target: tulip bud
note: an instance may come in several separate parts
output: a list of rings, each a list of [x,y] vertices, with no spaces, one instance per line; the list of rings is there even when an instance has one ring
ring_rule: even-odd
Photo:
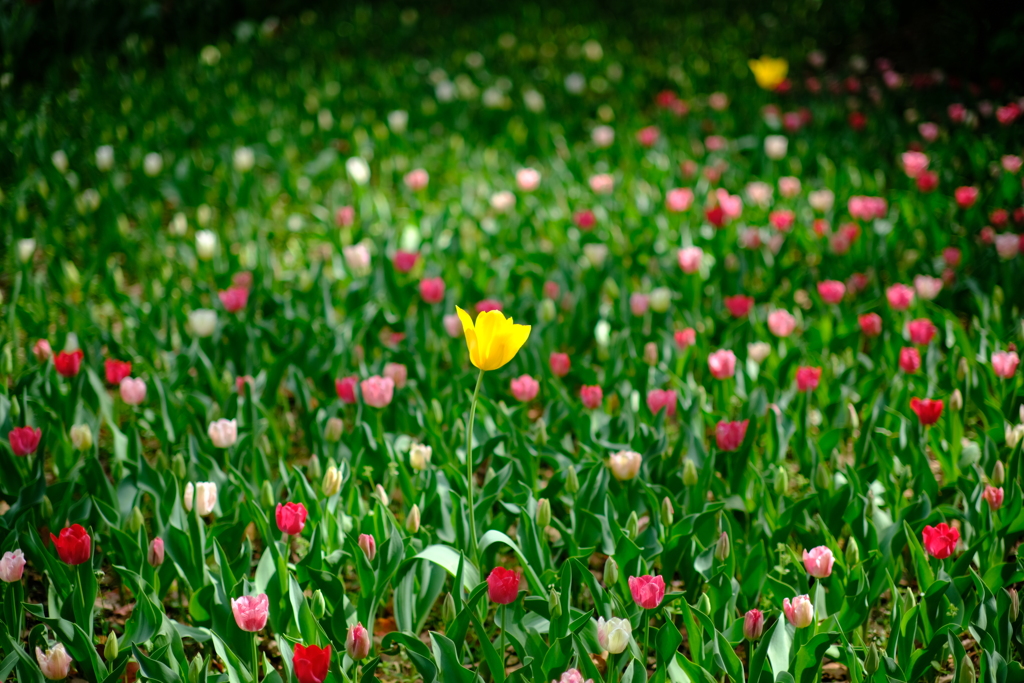
[[[963,407],[963,398],[962,394],[959,389],[955,389],[950,398],[950,407],[951,411],[956,412],[960,411]]]
[[[1020,610],[1020,603],[1018,591],[1015,589],[1011,588],[1007,590],[1010,600],[1009,610],[1008,614],[1011,624],[1016,622],[1018,618]]]
[[[442,610],[442,620],[446,625],[450,625],[457,615],[454,600],[452,594],[448,593],[443,601]]]
[[[85,451],[91,448],[93,442],[93,438],[90,426],[88,424],[72,425],[70,432],[70,437],[74,448],[79,451]]]
[[[727,532],[722,532],[720,535],[716,544],[715,554],[715,558],[721,561],[725,561],[729,557],[731,550],[731,545]]]
[[[147,554],[147,560],[150,565],[155,568],[161,566],[165,559],[165,545],[163,539],[159,537],[155,537],[150,543]]]
[[[171,470],[175,477],[180,480],[185,478],[187,475],[187,467],[183,455],[179,452],[172,457],[171,464]]]
[[[310,610],[315,619],[322,619],[326,611],[326,606],[324,597],[321,590],[317,589],[313,594],[310,603]]]
[[[540,305],[539,316],[542,322],[551,322],[556,318],[557,312],[555,303],[551,298],[546,298],[541,301]]]
[[[957,375],[958,380],[962,382],[965,378],[968,372],[968,365],[967,361],[965,357],[961,357],[958,364]]]
[[[535,519],[536,524],[540,529],[544,529],[550,525],[552,517],[550,501],[546,498],[542,498],[537,503]]]
[[[696,466],[693,460],[689,458],[684,460],[683,469],[683,475],[682,475],[684,486],[691,487],[697,484],[698,480],[698,474]]]
[[[603,582],[607,588],[618,583],[619,577],[619,568],[613,557],[609,556],[606,561],[603,572]]]
[[[647,365],[654,366],[658,364],[658,345],[654,342],[649,342],[644,345],[643,360]]]
[[[579,491],[580,487],[578,476],[574,467],[570,466],[567,472],[566,483],[565,488],[570,495],[574,495]]]
[[[370,634],[367,630],[360,622],[355,625],[350,627],[346,639],[346,652],[351,659],[355,661],[360,661],[368,656],[371,646]]]
[[[625,532],[626,536],[631,540],[635,540],[639,532],[639,521],[635,510],[631,512],[626,525]]]
[[[337,417],[332,417],[327,420],[325,427],[325,440],[331,443],[337,443],[341,438],[344,427],[343,421]]]
[[[205,667],[205,662],[202,653],[198,653],[192,660],[189,665],[188,678],[190,683],[199,683]]]
[[[789,488],[788,471],[785,467],[779,466],[776,471],[774,482],[774,489],[777,495],[785,495]]]
[[[660,287],[651,291],[649,298],[650,308],[656,312],[663,313],[667,311],[671,304],[672,292],[668,288]]]
[[[386,492],[382,485],[378,484],[375,487],[374,497],[385,507],[389,506],[390,502],[389,497]]]
[[[323,473],[321,467],[318,455],[312,454],[307,462],[306,469],[306,474],[307,480],[314,481],[320,479]]]
[[[53,515],[53,508],[52,501],[45,494],[41,502],[42,514],[44,519],[50,519]]]
[[[556,618],[562,614],[560,597],[560,593],[552,587],[549,591],[548,598],[549,613],[551,618]]]
[[[420,528],[421,514],[418,505],[414,504],[406,518],[405,529],[411,534],[416,534]]]
[[[10,412],[11,416],[17,418],[20,414],[20,404],[16,396],[11,396],[11,403]],[[8,372],[7,374],[12,374]]]
[[[996,461],[990,479],[991,484],[994,486],[1002,486],[1005,480],[1005,469],[1003,463],[1000,461]]]
[[[710,615],[711,611],[711,604],[710,599],[707,593],[702,593],[700,597],[697,602],[696,609],[706,615]]]
[[[671,499],[667,496],[663,498],[661,509],[661,518],[663,526],[667,527],[671,527],[674,521],[674,508]]]
[[[860,559],[859,543],[851,536],[848,540],[845,549],[845,561],[848,567],[852,567],[858,563]]]
[[[764,615],[759,609],[751,609],[745,614],[743,628],[744,637],[748,640],[753,641],[760,639],[763,633],[764,621]]]
[[[140,510],[138,506],[133,506],[128,523],[128,530],[133,534],[137,534],[142,527],[145,521],[142,511]]]
[[[815,473],[815,484],[818,489],[822,490],[826,490],[830,488],[832,481],[830,472],[826,464],[822,462],[818,466]]]
[[[272,508],[275,503],[275,497],[272,485],[268,480],[264,480],[261,486],[260,495],[260,499],[261,505],[265,508]]]
[[[873,676],[880,666],[880,654],[876,644],[872,644],[865,654],[863,669],[868,676]]]
[[[968,654],[966,653],[960,662],[960,671],[958,679],[958,683],[975,683],[976,675],[973,662]]]
[[[115,632],[110,631],[107,638],[104,648],[104,659],[109,662],[110,662],[117,658],[119,650],[118,640]]]
[[[324,496],[330,497],[340,492],[342,481],[342,477],[340,472],[336,466],[331,462],[325,473],[321,483],[321,489]]]
[[[376,555],[376,545],[374,537],[368,534],[361,534],[358,539],[358,545],[362,550],[369,561],[372,562]]]

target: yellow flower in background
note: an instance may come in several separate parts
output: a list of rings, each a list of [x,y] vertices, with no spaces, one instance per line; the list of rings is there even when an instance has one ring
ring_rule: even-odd
[[[487,311],[479,313],[475,323],[463,309],[456,307],[458,315],[463,327],[472,364],[481,370],[488,371],[499,369],[513,359],[529,337],[531,326],[514,324],[512,318],[507,318],[499,311]]]
[[[762,88],[766,90],[773,90],[781,84],[786,78],[788,71],[788,63],[786,59],[763,56],[758,60],[749,60],[748,64],[755,77],[757,84]]]

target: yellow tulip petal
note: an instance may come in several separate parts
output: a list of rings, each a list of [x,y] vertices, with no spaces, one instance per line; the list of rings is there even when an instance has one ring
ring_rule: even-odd
[[[498,335],[505,318],[499,311],[486,311],[478,314],[475,324],[479,348],[479,367],[486,370],[495,369],[490,367],[493,363],[493,348],[495,339]]]
[[[475,366],[481,368],[478,338],[473,322],[469,315],[462,309],[457,306],[457,313],[463,326],[471,362]]]
[[[528,339],[532,328],[528,325],[513,325],[510,333],[506,338],[503,353],[502,365],[506,364],[512,360]]]

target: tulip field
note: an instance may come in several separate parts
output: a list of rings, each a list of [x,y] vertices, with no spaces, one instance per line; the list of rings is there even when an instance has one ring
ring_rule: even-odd
[[[651,40],[629,39],[609,23],[578,24],[533,5],[458,31],[422,10],[344,4],[335,10],[238,23],[205,46],[174,46],[134,34],[108,52],[70,58],[34,81],[0,76],[0,298],[0,681],[119,683],[597,683],[1024,682],[1020,587],[1024,580],[1024,389],[1018,348],[1024,343],[1024,95],[1009,85],[872,55],[817,50],[812,40],[778,40],[762,51],[758,26],[742,20],[675,21]]]

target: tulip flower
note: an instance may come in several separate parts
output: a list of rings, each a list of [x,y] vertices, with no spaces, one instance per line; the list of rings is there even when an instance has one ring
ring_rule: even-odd
[[[738,450],[744,441],[749,423],[749,420],[741,421],[719,421],[716,426],[715,439],[716,437],[716,445],[719,450],[726,452],[733,452]]]
[[[954,191],[954,195],[956,202],[961,209],[966,209],[972,207],[977,200],[979,193],[978,188],[971,186],[960,186]]]
[[[763,633],[764,623],[764,615],[759,609],[751,609],[744,615],[743,632],[744,637],[748,640],[753,641],[760,639]]]
[[[432,455],[432,447],[418,443],[414,443],[410,448],[409,456],[410,466],[417,471],[423,471],[429,466]]]
[[[594,683],[592,678],[584,680],[584,676],[578,669],[572,668],[564,672],[559,679],[550,681],[553,683]]]
[[[937,422],[943,410],[944,404],[943,400],[921,399],[917,397],[913,397],[910,401],[910,407],[917,415],[921,424],[926,426],[931,425]]]
[[[598,641],[601,647],[610,654],[619,654],[625,651],[629,644],[632,632],[631,624],[627,619],[613,618],[606,621],[603,617],[599,617],[597,627]]]
[[[518,170],[515,177],[517,188],[524,192],[532,192],[536,190],[539,185],[541,178],[541,174],[536,170],[532,168],[523,168]]]
[[[93,437],[91,427],[87,424],[81,424],[70,427],[69,435],[73,446],[76,450],[83,451],[89,450],[93,443]]]
[[[254,596],[243,596],[237,599],[231,598],[231,608],[237,626],[244,631],[254,633],[265,628],[269,613],[269,600],[266,594],[262,593]]]
[[[221,291],[217,294],[226,311],[230,313],[235,313],[244,310],[247,305],[249,294],[249,289],[240,287],[234,287]]]
[[[212,336],[216,328],[218,318],[216,311],[209,309],[197,309],[190,312],[188,318],[190,327],[194,336],[200,338],[206,338]]]
[[[571,365],[569,354],[553,352],[549,358],[549,365],[553,374],[558,377],[563,377],[569,373]]]
[[[41,439],[41,429],[27,426],[23,427],[16,427],[10,431],[8,435],[11,448],[15,456],[26,456],[36,451]]]
[[[104,363],[105,377],[108,384],[114,386],[119,385],[124,378],[130,376],[133,364],[129,361],[122,361],[114,359],[105,359]]]
[[[392,380],[396,389],[400,389],[405,387],[407,383],[408,373],[408,368],[404,364],[398,363],[386,363],[383,369],[383,376]]]
[[[322,683],[327,677],[331,660],[331,645],[321,648],[315,645],[304,646],[296,644],[293,651],[292,666],[299,683]]]
[[[808,574],[819,579],[828,577],[831,573],[834,562],[834,557],[832,551],[826,546],[818,546],[809,551],[803,550],[803,564]]]
[[[159,537],[155,537],[150,543],[147,554],[147,562],[154,568],[161,566],[163,564],[165,557],[165,545],[163,539]]]
[[[631,313],[635,316],[638,317],[645,315],[649,308],[650,301],[648,295],[640,292],[635,292],[630,295],[629,304]]]
[[[127,405],[140,405],[145,401],[147,390],[145,381],[140,378],[125,377],[120,383],[119,392],[122,399]]]
[[[377,552],[375,539],[372,535],[366,534],[361,534],[358,538],[358,545],[363,552],[369,562],[373,562]]]
[[[677,259],[680,267],[684,273],[691,274],[698,272],[703,258],[703,250],[699,247],[692,246],[679,249],[677,253]]]
[[[924,548],[929,554],[938,559],[945,559],[952,555],[959,540],[960,535],[959,530],[944,523],[940,523],[935,526],[925,526],[922,533],[922,539]]]
[[[363,399],[366,404],[372,407],[380,409],[387,407],[393,398],[395,383],[391,378],[378,376],[374,375],[360,383],[360,388]]]
[[[425,303],[436,304],[443,301],[445,293],[445,284],[442,278],[438,277],[436,278],[426,278],[420,281],[419,286],[420,295]]]
[[[595,409],[601,406],[603,399],[603,391],[601,387],[596,385],[583,386],[580,391],[580,397],[584,406],[589,409]]]
[[[748,64],[754,76],[758,86],[766,90],[774,90],[785,81],[788,71],[788,63],[786,59],[763,56],[757,60],[749,60]]]
[[[990,485],[986,486],[982,496],[989,506],[992,511],[999,510],[1002,506],[1004,498],[1004,491],[1002,487],[997,487]]]
[[[489,599],[496,604],[507,605],[515,601],[517,597],[521,578],[519,572],[496,566],[487,577]]]
[[[820,296],[826,303],[833,304],[838,304],[842,301],[846,291],[846,287],[844,283],[833,280],[828,280],[817,283],[817,289]]]
[[[59,374],[67,378],[75,377],[78,373],[84,356],[82,349],[77,349],[72,352],[60,351],[54,358],[54,364],[55,368]]]
[[[230,448],[237,440],[238,432],[236,419],[229,420],[222,418],[221,419],[211,422],[208,428],[208,435],[216,448]]]
[[[813,623],[814,615],[814,607],[808,595],[807,594],[795,596],[791,602],[789,598],[784,599],[783,604],[783,609],[785,616],[789,623],[798,628],[804,628],[809,626]]]
[[[887,288],[886,295],[889,305],[895,310],[906,310],[913,302],[915,293],[913,289],[906,285],[897,283]]]
[[[278,528],[282,533],[290,535],[296,535],[301,533],[305,525],[308,513],[306,507],[301,503],[288,502],[287,504],[283,505],[279,503],[276,508],[275,515]]]
[[[869,337],[875,337],[880,335],[882,331],[882,318],[876,313],[868,313],[858,317],[858,323],[864,336]]]
[[[195,503],[199,516],[205,516],[211,514],[217,502],[217,487],[215,483],[211,482],[200,482],[194,486],[190,481],[186,486],[183,501],[185,510],[191,512]]]
[[[694,328],[685,328],[685,329],[674,332],[673,338],[677,347],[680,351],[684,351],[695,343],[696,339],[696,332]]]
[[[417,168],[410,171],[404,176],[403,181],[407,188],[414,192],[416,192],[426,188],[429,182],[429,175],[427,171],[421,168]]]
[[[52,348],[47,339],[40,339],[35,342],[32,351],[38,362],[42,363],[52,357]]]
[[[5,552],[2,558],[0,558],[0,581],[8,583],[19,582],[22,578],[26,561],[22,549],[15,549],[17,550]]]
[[[355,388],[359,381],[357,376],[349,376],[335,380],[335,388],[338,396],[342,403],[351,404],[357,402]]]
[[[807,392],[812,391],[817,388],[819,383],[822,372],[822,368],[818,367],[808,367],[804,366],[797,369],[796,376],[796,380],[798,391],[803,392]]]
[[[746,317],[752,309],[754,304],[754,298],[744,295],[728,296],[723,299],[724,304],[734,318],[739,318]]]
[[[89,561],[91,554],[91,538],[86,529],[77,523],[61,530],[60,535],[50,534],[51,540],[61,561],[69,565],[78,565]]]
[[[691,206],[694,199],[694,192],[689,188],[677,188],[668,191],[666,198],[666,208],[671,212],[686,212]]]
[[[665,593],[665,583],[662,576],[645,575],[638,577],[629,577],[628,584],[634,602],[643,609],[655,609],[660,605]]]
[[[796,325],[796,320],[788,311],[782,310],[774,310],[769,314],[767,322],[770,332],[777,337],[784,338],[790,336],[795,329]]]
[[[920,352],[914,347],[905,347],[900,350],[899,359],[899,366],[906,374],[914,374],[919,370],[921,363]]]
[[[355,625],[349,627],[346,639],[346,652],[353,661],[360,661],[366,658],[370,652],[371,644],[369,632],[362,624],[357,622]]]
[[[723,349],[710,354],[708,358],[708,363],[709,369],[713,377],[720,380],[734,376],[735,372],[736,358],[734,353],[730,350]]]
[[[524,403],[531,401],[538,395],[540,385],[538,381],[529,375],[525,374],[511,380],[510,387],[511,392],[517,401]]]
[[[498,311],[481,312],[474,323],[465,311],[457,307],[457,312],[463,327],[472,364],[483,371],[500,369],[513,358],[529,337],[531,326],[514,324],[511,318],[506,318]]]
[[[609,467],[617,480],[622,481],[626,481],[634,479],[639,472],[642,462],[642,455],[633,451],[624,450],[611,455],[609,459]]]
[[[50,680],[62,680],[68,677],[72,660],[66,651],[63,644],[58,643],[44,652],[38,647],[35,648],[36,660],[43,675]]]
[[[655,414],[665,408],[667,418],[675,415],[678,401],[676,390],[670,390],[652,389],[647,394],[646,401],[648,408]]]
[[[991,355],[991,363],[993,370],[997,377],[1004,379],[1009,379],[1015,376],[1020,360],[1019,356],[1015,351],[1003,352],[996,352]]]
[[[914,320],[908,323],[907,327],[910,339],[912,343],[923,346],[927,346],[931,341],[937,332],[937,328],[931,320],[926,318]]]

